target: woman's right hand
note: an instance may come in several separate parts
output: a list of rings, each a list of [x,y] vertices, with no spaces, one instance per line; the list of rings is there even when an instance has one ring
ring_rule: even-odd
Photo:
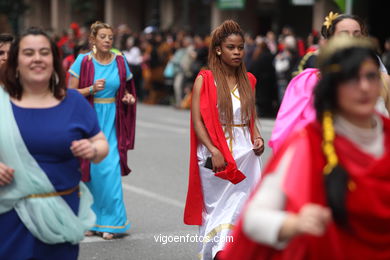
[[[213,172],[219,172],[224,170],[226,166],[226,163],[224,158],[221,152],[217,149],[216,149],[211,152],[212,154],[212,158]]]
[[[0,186],[4,186],[11,183],[13,181],[14,175],[13,177],[14,171],[15,170],[11,168],[4,164],[0,162]]]
[[[93,85],[93,87],[94,93],[98,92],[104,89],[105,87],[105,79],[98,79],[98,81],[97,79]]]
[[[330,209],[317,204],[308,203],[301,208],[298,214],[289,213],[285,219],[279,231],[278,238],[279,241],[287,241],[298,235],[305,234],[316,236],[320,236],[324,234],[326,230],[328,224],[332,218]]]
[[[304,233],[316,236],[320,236],[324,234],[326,230],[327,224],[332,220],[331,213],[331,209],[315,204],[305,204],[301,209],[297,217],[297,233],[300,234]]]

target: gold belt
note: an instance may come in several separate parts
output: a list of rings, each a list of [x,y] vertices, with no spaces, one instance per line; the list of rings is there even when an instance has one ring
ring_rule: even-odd
[[[73,188],[58,192],[43,193],[39,194],[32,194],[25,197],[26,199],[29,198],[44,198],[57,196],[61,196],[68,195],[76,191],[77,190],[79,190],[79,185],[78,185],[74,187]]]
[[[230,126],[235,127],[245,127],[249,125],[247,124],[233,124]],[[224,124],[223,124],[224,127],[228,126]]]
[[[115,97],[111,98],[94,98],[94,103],[98,103],[102,104],[113,103],[115,102]]]

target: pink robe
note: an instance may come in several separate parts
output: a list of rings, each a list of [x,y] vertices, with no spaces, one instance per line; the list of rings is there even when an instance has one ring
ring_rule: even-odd
[[[319,80],[319,70],[314,68],[308,68],[292,79],[288,86],[284,95],[282,103],[278,112],[271,138],[268,145],[272,148],[274,153],[278,150],[283,143],[290,134],[295,131],[301,129],[316,118],[316,114],[314,108],[314,99],[313,90]]]

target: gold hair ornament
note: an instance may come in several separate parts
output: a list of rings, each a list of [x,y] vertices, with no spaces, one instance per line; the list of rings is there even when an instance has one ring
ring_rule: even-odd
[[[334,167],[335,168],[338,163],[338,159],[334,146],[335,133],[333,125],[332,113],[329,111],[325,111],[323,114],[323,118],[322,122],[323,128],[323,142],[322,147],[327,161],[325,166],[323,170],[324,175],[330,174]]]
[[[342,50],[356,47],[359,48],[364,48],[371,49],[375,50],[372,40],[368,38],[361,38],[354,37],[347,35],[339,35],[331,37],[327,44],[320,48],[319,55],[318,54],[317,62],[319,69],[323,72],[330,68],[327,68],[326,61],[332,57],[336,53]],[[331,69],[335,70],[340,69],[336,66],[331,68]]]
[[[325,22],[322,24],[327,27],[326,28],[326,29],[330,29],[329,28],[332,24],[334,19],[335,19],[340,15],[337,13],[333,13],[332,11],[327,15],[329,16],[325,17]]]
[[[336,73],[341,71],[341,66],[338,64],[331,64],[327,66],[326,66],[324,70],[326,71],[324,72],[332,73]]]

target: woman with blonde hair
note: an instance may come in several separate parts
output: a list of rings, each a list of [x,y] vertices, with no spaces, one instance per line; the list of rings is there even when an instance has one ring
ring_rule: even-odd
[[[259,158],[264,149],[264,142],[256,125],[256,114],[254,88],[257,81],[252,74],[248,73],[243,63],[244,51],[244,36],[240,27],[235,21],[227,20],[213,31],[209,49],[208,70],[201,70],[195,81],[193,89],[193,98],[191,110],[191,147],[189,184],[184,219],[185,224],[200,226],[201,249],[199,253],[200,259],[214,259],[221,250],[248,195],[259,178],[261,173],[261,166]]]
[[[124,57],[111,51],[114,37],[111,26],[101,22],[95,22],[91,27],[90,39],[92,46],[92,52],[79,55],[69,71],[71,75],[70,87],[76,89],[87,98],[96,111],[101,129],[107,138],[110,146],[110,150],[107,158],[98,164],[91,164],[87,161],[83,161],[82,165],[83,179],[91,191],[94,197],[93,208],[97,216],[97,221],[91,232],[87,232],[86,235],[101,234],[104,239],[113,239],[115,234],[122,233],[129,229],[130,225],[127,219],[125,206],[123,200],[121,176],[129,174],[130,170],[127,164],[127,151],[134,148],[135,126],[135,89],[130,70]]]

